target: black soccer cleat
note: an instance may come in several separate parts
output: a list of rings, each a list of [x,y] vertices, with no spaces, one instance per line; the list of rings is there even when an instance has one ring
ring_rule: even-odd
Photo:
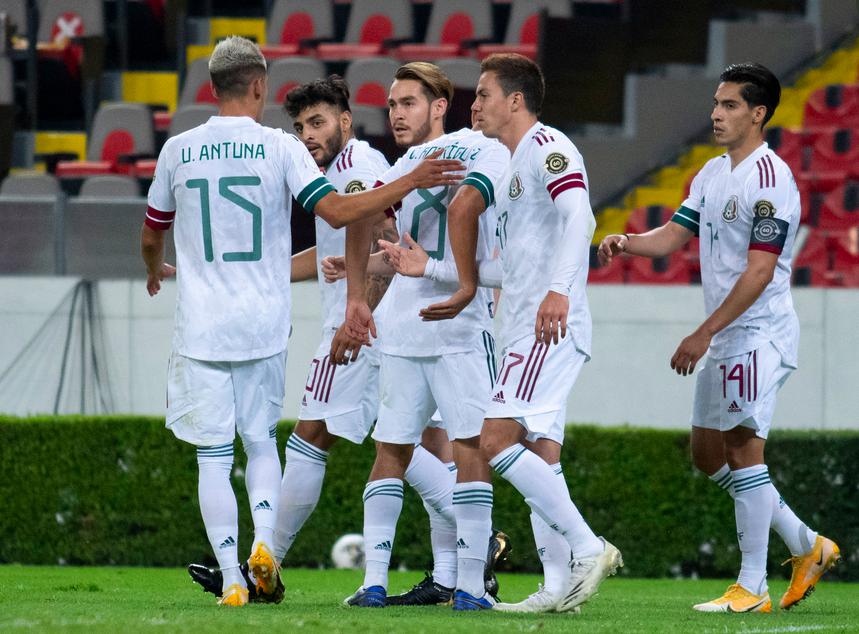
[[[503,532],[493,529],[493,533],[489,539],[487,559],[484,574],[484,581],[485,589],[493,598],[498,599],[499,584],[495,572],[498,562],[505,561],[512,550],[510,544],[508,536]]]
[[[201,586],[205,592],[211,593],[218,597],[222,594],[223,577],[221,571],[216,568],[210,568],[201,564],[191,564],[186,568],[193,581]],[[282,581],[279,577],[276,590],[270,594],[258,593],[254,583],[249,579],[247,562],[242,562],[239,568],[247,584],[249,595],[249,603],[280,603],[283,599],[285,589]]]
[[[453,595],[454,589],[443,586],[435,582],[433,578],[429,573],[425,573],[425,578],[410,590],[400,595],[388,596],[386,599],[386,606],[413,606],[446,605],[451,603]]]

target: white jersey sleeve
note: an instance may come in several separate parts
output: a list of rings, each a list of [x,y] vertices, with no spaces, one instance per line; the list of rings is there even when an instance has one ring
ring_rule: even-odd
[[[285,170],[285,181],[290,191],[294,193],[296,200],[308,213],[312,213],[316,203],[329,193],[337,191],[321,173],[310,153],[299,139],[293,135],[284,133],[284,143],[285,159],[283,163]]]
[[[155,230],[166,230],[170,228],[175,216],[176,202],[173,190],[173,169],[169,164],[174,156],[174,152],[170,151],[170,140],[168,140],[158,158],[154,175],[148,194],[148,208],[145,220],[146,225]]]
[[[477,189],[483,198],[486,210],[495,204],[495,193],[510,163],[509,151],[499,143],[489,143],[484,147],[470,167],[461,185],[469,185]]]
[[[740,205],[740,211],[752,214],[749,250],[761,250],[781,255],[792,226],[796,229],[799,222],[798,209],[792,202],[796,189],[792,175],[786,165],[780,161],[773,162],[770,156],[764,155],[757,163],[757,171],[753,170],[746,182],[745,193],[745,204]]]
[[[700,217],[704,204],[704,194],[703,194],[706,166],[695,175],[690,186],[689,194],[681,205],[673,215],[671,221],[680,225],[693,232],[697,238],[700,233]]]

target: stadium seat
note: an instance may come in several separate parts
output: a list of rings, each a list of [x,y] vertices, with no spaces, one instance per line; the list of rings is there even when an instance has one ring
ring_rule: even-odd
[[[627,219],[625,233],[644,233],[650,230],[661,226],[670,220],[676,209],[668,207],[658,206],[651,206],[634,209]]]
[[[859,254],[849,246],[848,233],[832,233],[814,229],[808,236],[793,265],[794,275],[794,283],[801,286],[806,285],[829,287],[859,286]]]
[[[477,54],[481,59],[491,54],[499,52],[515,52],[531,58],[536,58],[539,33],[539,15],[544,9],[551,17],[564,18],[572,18],[572,12],[569,0],[511,0],[511,11],[503,44],[483,44],[478,47]]]
[[[318,60],[307,57],[291,57],[273,61],[269,66],[268,73],[268,102],[282,105],[287,94],[293,87],[327,76],[324,64]]]
[[[607,266],[601,266],[597,256],[597,246],[592,246],[590,252],[590,264],[588,278],[588,283],[599,283],[621,284],[625,282],[627,267],[628,269],[629,258],[625,257],[614,258],[611,264]]]
[[[776,152],[779,157],[787,163],[796,178],[803,171],[804,137],[803,132],[796,132],[780,127],[774,127],[766,129],[766,141],[771,149]]]
[[[7,16],[7,24],[15,27],[17,33],[22,34],[26,32],[27,20],[27,9],[26,0],[0,0],[0,13],[5,13]]]
[[[44,0],[39,3],[40,20],[38,34],[38,41],[61,44],[78,37],[104,35],[104,23],[103,4],[102,0]]]
[[[352,0],[350,13],[345,37],[343,43],[321,43],[316,50],[316,54],[320,59],[331,60],[353,59],[359,57],[381,55],[393,41],[412,40],[414,31],[414,22],[412,14],[412,5],[410,0]]]
[[[178,105],[183,106],[198,103],[205,103],[216,104],[217,100],[211,90],[210,77],[208,69],[208,57],[197,59],[191,63],[187,70]]]
[[[115,171],[128,172],[135,157],[153,156],[155,152],[153,122],[149,108],[142,104],[120,103],[109,103],[101,106],[95,116],[88,140],[87,161],[60,161],[57,166],[57,175],[61,177],[77,177],[109,173]]]
[[[819,133],[813,145],[809,170],[813,172],[833,172],[845,174],[854,166],[859,158],[859,143],[853,130],[847,129],[839,129],[837,130],[829,130]]]
[[[344,78],[349,86],[353,104],[379,107],[385,107],[387,103],[388,89],[400,64],[396,61],[386,57],[369,58],[353,60],[347,68]]]
[[[424,44],[403,44],[395,52],[400,59],[438,59],[460,55],[464,44],[473,44],[481,41],[488,42],[492,37],[492,13],[490,0],[448,0],[433,3],[426,37]]]
[[[811,94],[805,105],[804,126],[808,128],[820,127],[859,128],[859,85],[845,85],[837,84],[820,88]]]
[[[268,127],[285,130],[287,133],[294,134],[294,127],[293,122],[284,109],[283,105],[275,104],[270,104],[265,106],[262,119],[261,124]]]
[[[62,273],[58,270],[54,240],[56,228],[56,203],[51,200],[40,201],[33,199],[22,201],[18,199],[8,200],[3,193],[0,197],[0,273],[5,275],[14,274],[29,274],[52,275]]]
[[[12,64],[8,57],[0,57],[0,105],[10,105],[14,103],[13,69]]]
[[[451,81],[455,88],[467,90],[473,95],[481,73],[479,62],[471,58],[463,57],[458,58],[449,58],[441,59],[436,62],[438,66]]]
[[[0,185],[0,195],[13,196],[52,196],[57,195],[60,191],[60,187],[56,178],[52,174],[38,173],[22,173],[7,176]]]
[[[353,126],[359,138],[367,136],[372,136],[376,137],[385,135],[389,133],[387,112],[384,108],[356,105],[351,107],[353,120]]]
[[[218,115],[218,110],[216,106],[209,104],[193,104],[180,107],[172,117],[168,131],[168,137],[172,137],[205,123],[210,117]]]
[[[100,176],[93,176],[85,179],[81,187],[79,195],[82,197],[99,198],[121,198],[136,197],[140,196],[140,189],[136,180],[130,176],[116,175],[104,175]]]
[[[859,182],[849,180],[829,193],[822,202],[820,213],[816,225],[819,229],[838,230],[846,230],[859,226]]]
[[[796,180],[800,195],[801,205],[801,222],[817,226],[821,211],[824,198],[835,189],[844,183],[844,172],[807,172],[797,175]]]
[[[334,32],[333,2],[326,0],[275,0],[267,24],[266,45],[261,47],[265,56],[271,59],[300,54],[308,40],[324,40],[333,38]]]
[[[689,259],[684,252],[679,251],[662,258],[650,258],[636,257],[630,258],[627,279],[628,283],[651,284],[690,284],[691,278]]]

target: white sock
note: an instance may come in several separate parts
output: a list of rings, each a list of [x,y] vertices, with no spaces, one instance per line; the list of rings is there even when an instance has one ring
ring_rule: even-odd
[[[593,532],[587,524],[567,493],[559,485],[554,472],[550,466],[534,453],[517,443],[496,455],[490,462],[490,466],[500,475],[506,479],[524,496],[526,503],[553,529],[565,537],[574,557],[583,558],[595,556],[604,550],[604,544]]]
[[[769,532],[772,516],[772,501],[771,486],[767,466],[760,464],[754,466],[732,471],[733,481],[738,541],[742,556],[738,583],[747,590],[757,595],[762,595],[767,591],[766,574],[767,551]]]
[[[479,598],[485,594],[484,575],[489,539],[492,532],[492,523],[493,487],[488,483],[476,481],[455,484],[453,495],[453,506],[456,517],[457,573],[456,588]]]
[[[456,584],[457,567],[456,530],[456,520],[452,504],[452,499],[455,476],[439,459],[420,445],[415,447],[412,459],[405,473],[405,479],[420,496],[429,515],[433,556],[433,580],[443,586],[453,588]]]
[[[808,553],[813,547],[818,534],[809,528],[795,514],[772,484],[769,487],[771,493],[773,506],[771,526],[782,539],[793,557]],[[733,477],[729,467],[726,463],[714,474],[708,477],[734,497]]]
[[[396,524],[402,509],[403,499],[403,482],[395,478],[387,478],[368,482],[364,491],[364,532],[366,565],[364,583],[364,587],[379,586],[387,587],[389,567],[396,529]]]
[[[561,594],[565,587],[565,582],[569,574],[570,548],[565,538],[556,531],[552,530],[540,516],[532,512],[530,517],[538,555],[543,567],[544,577],[544,589],[555,595]],[[563,488],[567,487],[560,462],[550,465]]]
[[[274,531],[278,514],[278,506],[281,471],[279,456],[276,443],[272,437],[264,441],[244,443],[244,449],[247,456],[246,476],[246,484],[254,527],[254,540],[252,551],[261,542],[271,549],[274,544]]]
[[[230,480],[233,461],[233,442],[218,446],[197,448],[198,474],[198,497],[202,517],[210,543],[219,566],[224,574],[222,590],[235,583],[247,587],[239,573],[238,548],[238,516],[236,499]]]
[[[315,508],[319,500],[326,469],[328,453],[308,443],[293,433],[288,439],[285,451],[285,466],[280,491],[278,516],[276,525],[274,553],[277,560],[282,561],[294,542],[299,532]]]

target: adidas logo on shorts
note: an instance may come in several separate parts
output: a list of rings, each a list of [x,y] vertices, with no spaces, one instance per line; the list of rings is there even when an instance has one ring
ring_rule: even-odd
[[[305,394],[302,399],[301,404],[302,406],[306,406],[307,405],[307,401],[306,394]]]
[[[735,400],[733,400],[729,406],[727,411],[730,413],[737,413],[742,412],[742,408],[740,407],[739,406]]]
[[[507,403],[506,402],[504,397],[503,390],[501,390],[493,396],[492,399],[493,402],[497,402],[503,404]]]

